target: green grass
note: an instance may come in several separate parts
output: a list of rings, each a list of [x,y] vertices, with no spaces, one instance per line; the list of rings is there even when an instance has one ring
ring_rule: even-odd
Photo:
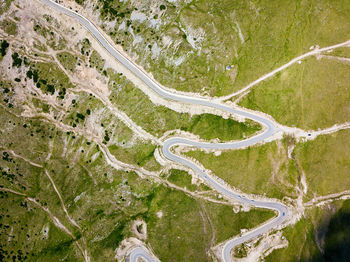
[[[312,129],[325,128],[337,124],[350,121],[350,94],[349,89],[350,73],[350,69],[348,65],[337,61],[326,59],[317,60],[316,58],[309,58],[300,64],[296,64],[253,88],[249,94],[241,101],[240,105],[252,109],[262,111],[272,116],[279,122],[286,125],[299,127],[305,129]]]
[[[206,251],[209,249],[209,244],[211,232],[209,230],[203,231],[207,222],[201,219],[200,213],[201,209],[196,201],[181,192],[172,190],[162,187],[156,189],[156,193],[150,204],[150,217],[147,223],[148,240],[157,256],[162,261],[209,261]],[[156,217],[159,210],[164,214],[161,218]]]
[[[92,124],[102,128],[103,132],[100,136],[104,144],[106,144],[112,154],[119,160],[123,162],[139,166],[151,170],[159,170],[160,166],[154,157],[154,152],[157,147],[150,142],[152,141],[143,141],[133,137],[134,135],[131,129],[118,119],[95,97],[84,93],[80,93],[79,97],[71,104],[66,114],[60,121],[72,127],[85,128]],[[69,134],[71,137],[75,134]],[[38,107],[42,107],[41,103]],[[89,122],[93,120],[93,124]]]
[[[6,1],[2,1],[0,4],[0,15],[1,15],[7,11],[10,5],[13,0],[4,0]]]
[[[11,145],[10,149],[12,149],[16,152],[21,152],[30,159],[32,159],[40,164],[43,160],[38,155],[39,152],[49,152],[49,135],[50,129],[40,124],[40,121],[33,119],[34,120],[29,120],[24,123],[17,118],[8,113],[2,108],[0,108],[1,114],[0,118],[2,122],[2,126],[0,142],[3,146],[7,148]],[[25,146],[19,143],[11,143],[11,141],[17,141],[26,142]],[[36,139],[40,139],[42,143],[37,143]],[[11,132],[14,128],[16,132]]]
[[[65,38],[61,35],[55,33],[54,29],[56,25],[52,24],[47,26],[43,25],[41,22],[47,23],[48,22],[52,22],[52,17],[48,16],[45,17],[45,22],[42,20],[40,23],[40,17],[39,20],[34,22],[33,30],[39,35],[43,36],[46,40],[46,45],[47,45],[56,51],[66,49],[67,45],[67,42]]]
[[[75,71],[77,64],[78,57],[75,56],[68,52],[61,52],[57,54],[57,58],[64,68],[69,71],[74,72],[76,72]]]
[[[190,122],[189,127],[183,127],[182,129],[191,133],[199,135],[201,138],[208,139],[220,138],[220,140],[224,141],[228,141],[249,136],[261,129],[259,125],[251,121],[242,122],[238,122],[234,120],[230,119],[225,119],[219,116],[214,115],[210,114],[203,114],[201,115],[197,115],[192,117]]]
[[[205,184],[198,181],[197,180],[196,184],[192,184],[192,177],[187,171],[176,169],[171,169],[166,173],[162,173],[161,176],[162,178],[166,178],[169,182],[177,186],[181,187],[190,191],[210,191],[212,192],[208,192],[208,196],[215,197],[217,197],[217,194],[213,191],[210,190],[212,189]]]
[[[45,94],[49,94],[53,95],[56,91],[60,99],[63,99],[65,95],[67,90],[74,87],[74,86],[70,81],[67,75],[54,63],[40,62],[32,63],[31,62],[28,70],[26,74],[27,78],[32,79],[37,88],[40,88]]]
[[[42,63],[40,62],[35,64],[35,68],[39,71],[39,77],[41,77],[47,81],[47,82],[52,84],[58,87],[59,90],[64,87],[66,88],[66,89],[74,87],[73,86],[69,80],[68,76],[66,76],[64,72],[56,65],[52,63]]]
[[[147,169],[156,170],[160,170],[160,164],[155,160],[154,153],[156,146],[150,143],[150,141],[147,142],[138,141],[130,147],[119,145],[114,144],[109,147],[110,152],[119,160],[123,162],[136,165],[141,167],[145,167]]]
[[[224,181],[246,193],[259,194],[265,194],[269,197],[283,198],[284,195],[295,196],[294,185],[297,184],[298,175],[293,161],[288,159],[286,149],[284,145],[273,142],[260,146],[256,146],[245,149],[229,151],[223,151],[220,156],[216,156],[212,153],[205,153],[201,151],[191,151],[185,154],[198,160],[207,168],[213,171],[215,175],[223,179]]]
[[[91,51],[91,44],[89,40],[90,39],[85,38],[79,42],[79,46],[81,54],[82,55],[84,55],[89,56]]]
[[[186,190],[194,191],[198,190],[198,186],[194,184],[191,183],[192,179],[191,175],[188,174],[188,172],[182,170],[172,169],[169,172],[168,181],[176,185],[188,189]]]
[[[84,0],[75,0],[75,2],[81,5],[86,1]]]
[[[308,186],[308,196],[309,198],[313,197],[315,193],[318,195],[325,195],[344,191],[349,189],[350,183],[349,171],[350,169],[350,153],[348,149],[350,145],[350,130],[343,130],[330,135],[322,136],[317,137],[315,140],[304,143],[297,144],[295,150],[295,154],[301,166],[305,173]]]
[[[255,210],[245,213],[234,214],[232,207],[196,200],[184,194],[183,192],[177,191],[160,186],[156,189],[153,197],[150,203],[149,216],[147,223],[148,240],[156,254],[161,261],[209,261],[213,260],[207,255],[210,247],[239,233],[242,227],[249,228],[256,226],[273,216],[271,211]],[[156,215],[160,210],[163,214],[161,218]]]
[[[102,132],[100,136],[104,144],[108,144],[117,143],[124,144],[128,141],[132,139],[134,135],[131,129],[129,128],[122,122],[117,118],[116,118],[112,112],[105,108],[102,102],[92,95],[80,92],[78,97],[72,100],[67,112],[61,120],[64,123],[73,127],[85,128],[90,125],[94,125],[97,130],[100,128]]]
[[[100,0],[98,6],[103,20],[107,22],[116,20],[116,26],[108,32],[114,41],[119,44],[131,55],[138,55],[137,63],[141,64],[146,70],[152,72],[156,79],[166,86],[185,91],[205,92],[211,95],[219,96],[228,94],[243,87],[263,75],[284,64],[293,58],[309,51],[310,47],[315,45],[326,46],[342,42],[348,39],[349,18],[350,8],[347,1],[343,0],[331,3],[326,0],[316,1],[292,2],[284,0],[277,3],[266,0],[253,3],[249,1],[198,1],[187,4],[183,2],[174,4],[164,1],[165,10],[159,10],[146,4],[121,3],[117,0],[111,1],[104,1]],[[194,35],[197,50],[190,45],[190,37],[185,35],[181,27],[188,31],[193,30],[205,32],[203,38]],[[136,7],[138,12],[142,12],[148,16],[145,22],[133,21],[129,18]],[[226,65],[234,65],[238,70],[234,82],[231,75],[233,71],[225,71]],[[162,24],[155,30],[148,22],[152,18],[161,20]],[[152,54],[152,48],[156,45],[162,49],[158,58]],[[131,29],[134,35],[144,37],[142,42],[135,44]],[[186,61],[176,66],[173,61],[184,56]],[[164,37],[170,37],[173,44],[167,47],[164,42]],[[118,30],[118,26],[124,22],[126,26],[124,30]],[[244,39],[240,39],[239,29]]]
[[[13,36],[17,34],[17,26],[15,22],[11,20],[7,19],[6,19],[2,21],[1,20],[0,25],[1,29],[5,31],[8,35],[12,35]]]
[[[272,211],[260,209],[253,209],[248,212],[244,212],[234,213],[232,207],[230,206],[214,204],[214,203],[207,202],[204,206],[207,213],[212,223],[215,232],[214,236],[214,240],[215,244],[219,243],[239,234],[241,229],[250,229],[257,226],[262,223],[275,216],[275,215]]]
[[[105,60],[94,50],[91,54],[89,58],[90,67],[94,67],[101,73],[103,70],[105,64]]]
[[[47,46],[45,45],[37,39],[34,38],[33,45],[34,50],[38,50],[42,52],[47,52]]]
[[[349,58],[350,58],[350,48],[348,47],[341,47],[343,48],[338,48],[334,50],[333,51],[333,52],[328,55],[335,56]]]

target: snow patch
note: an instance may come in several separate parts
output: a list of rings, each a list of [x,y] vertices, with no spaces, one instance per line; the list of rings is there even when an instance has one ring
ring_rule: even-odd
[[[158,211],[156,214],[156,215],[158,218],[162,218],[163,214],[163,212],[162,211]]]
[[[143,23],[147,18],[146,14],[142,13],[143,12],[134,11],[131,13],[130,20],[133,21],[137,21],[141,23]]]
[[[149,22],[149,26],[152,28],[154,28],[158,30],[161,24],[162,23],[160,19],[150,19]]]
[[[170,47],[170,46],[173,42],[173,40],[170,36],[166,36],[166,35],[162,37],[162,43],[164,47],[165,49],[166,47],[166,49]]]
[[[143,42],[143,37],[139,35],[136,35],[134,38],[133,42],[133,46],[135,46],[135,45],[140,43]]]
[[[195,29],[190,26],[187,26],[186,28],[181,25],[180,24],[180,29],[185,33],[187,42],[191,45],[193,49],[200,50],[201,50],[201,42],[204,38],[205,33],[203,29],[201,28]]]
[[[97,158],[99,156],[100,152],[96,152],[91,158],[91,162],[94,162]]]
[[[43,238],[47,239],[48,238],[49,230],[49,224],[45,224],[47,225],[44,225],[41,231],[41,232],[43,236]]]
[[[236,27],[237,27],[236,32],[238,32],[239,37],[242,44],[245,42],[244,37],[242,33],[241,29],[238,23],[236,22],[235,21]]]
[[[119,26],[118,29],[118,31],[122,30],[123,32],[126,28],[126,25],[124,20]]]
[[[81,199],[81,197],[83,197],[84,196],[86,192],[82,192],[82,193],[74,198],[74,201],[75,203]]]
[[[152,54],[152,59],[157,58],[159,57],[161,49],[162,48],[158,47],[157,43],[154,43],[152,46],[152,50],[151,48]]]
[[[173,63],[176,67],[177,66],[181,65],[185,60],[187,58],[183,57],[180,57],[176,59],[173,61]]]
[[[305,173],[303,172],[301,179],[301,183],[303,192],[305,195],[307,192],[308,186],[307,186]]]
[[[223,151],[215,151],[214,154],[216,156],[220,156],[222,152]]]

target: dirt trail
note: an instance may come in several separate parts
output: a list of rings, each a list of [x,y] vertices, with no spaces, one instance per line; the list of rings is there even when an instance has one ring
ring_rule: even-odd
[[[338,61],[342,62],[346,64],[350,65],[350,58],[341,57],[335,56],[324,55],[320,55],[316,57],[319,58],[324,58]]]
[[[348,46],[350,45],[350,39],[346,41],[341,43],[326,47],[322,48],[316,48],[311,51],[304,54],[293,59],[287,63],[272,71],[264,75],[257,79],[238,91],[227,96],[224,96],[217,99],[220,101],[224,101],[241,94],[245,92],[251,88],[252,87],[269,78],[273,76],[277,73],[287,68],[303,59],[308,58],[306,57],[317,55],[323,52],[324,52],[338,48]]]
[[[76,227],[80,230],[81,230],[81,228],[76,222],[74,219],[72,219],[67,210],[64,203],[63,199],[54,182],[52,178],[46,169],[45,168],[45,173],[48,178],[50,181],[56,193],[60,200],[61,206],[66,216],[70,222],[70,223]]]
[[[59,198],[61,205],[62,209],[70,223],[77,228],[80,232],[82,236],[82,241],[84,245],[84,251],[87,255],[87,245],[82,229],[78,224],[69,214],[67,210],[62,197],[54,182],[54,181],[47,170],[45,168],[45,173],[46,175],[50,181],[56,193]]]
[[[316,197],[304,204],[305,207],[309,207],[325,205],[325,204],[338,200],[345,200],[350,199],[350,190],[347,190],[342,192],[331,194],[329,195]]]
[[[9,153],[16,158],[22,159],[23,160],[31,165],[36,167],[43,168],[43,166],[37,163],[33,162],[30,160],[17,154],[12,150],[8,150]]]

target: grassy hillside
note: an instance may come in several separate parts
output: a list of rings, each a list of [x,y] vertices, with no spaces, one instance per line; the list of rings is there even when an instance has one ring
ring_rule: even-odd
[[[350,68],[348,63],[327,58],[318,59],[314,58],[310,58],[299,64],[297,63],[289,68],[253,88],[249,94],[240,102],[241,106],[264,112],[272,116],[280,123],[290,126],[295,126],[307,130],[311,129],[326,128],[335,124],[339,124],[350,121]]]
[[[314,194],[321,195],[325,195],[349,190],[350,186],[350,153],[348,149],[350,145],[350,130],[343,130],[331,135],[325,136],[321,136],[312,141],[302,144],[298,144],[296,147],[295,154],[299,161],[301,168],[305,171],[308,187],[308,197],[313,198]]]
[[[137,62],[150,72],[163,84],[178,90],[198,92],[215,96],[225,95],[241,88],[266,73],[276,68],[297,56],[308,51],[311,46],[325,46],[343,42],[349,38],[348,29],[350,25],[349,18],[350,8],[346,0],[331,2],[326,0],[318,1],[314,0],[293,2],[285,1],[272,2],[268,1],[190,1],[144,1],[140,2],[111,0],[105,1],[100,0],[93,8],[95,13],[100,15],[102,21],[101,25],[117,44],[121,45],[129,55],[135,57]],[[225,69],[229,65],[233,66],[231,70]]]

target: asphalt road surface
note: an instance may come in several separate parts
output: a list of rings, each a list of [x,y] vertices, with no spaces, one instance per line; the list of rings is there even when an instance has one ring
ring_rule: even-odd
[[[141,247],[137,247],[133,249],[132,249],[130,253],[128,255],[126,259],[127,262],[136,262],[141,258],[146,262],[153,262],[155,261],[149,254],[145,248]]]
[[[286,219],[288,210],[286,206],[278,202],[256,201],[249,199],[242,195],[236,194],[220,182],[215,180],[207,174],[198,166],[194,163],[180,156],[173,154],[170,149],[175,145],[181,145],[193,146],[199,148],[220,149],[236,149],[256,144],[272,136],[275,132],[275,126],[269,119],[247,112],[232,108],[223,104],[207,100],[203,98],[192,97],[180,94],[173,93],[170,91],[166,90],[152,79],[134,63],[114,48],[93,23],[81,15],[50,0],[40,0],[45,4],[75,19],[92,34],[92,35],[110,54],[140,79],[150,88],[159,95],[167,99],[184,103],[196,104],[214,108],[250,119],[259,123],[265,127],[263,132],[250,138],[241,141],[225,143],[213,143],[199,142],[177,137],[171,138],[165,141],[162,151],[165,157],[171,160],[193,169],[209,185],[225,197],[259,208],[265,208],[277,211],[278,216],[269,222],[238,238],[228,241],[225,245],[222,251],[223,260],[227,262],[231,261],[230,254],[233,247],[256,237],[280,225]],[[132,250],[128,255],[129,262],[137,262],[138,258],[142,258],[148,262],[155,261],[144,248],[139,247]]]

